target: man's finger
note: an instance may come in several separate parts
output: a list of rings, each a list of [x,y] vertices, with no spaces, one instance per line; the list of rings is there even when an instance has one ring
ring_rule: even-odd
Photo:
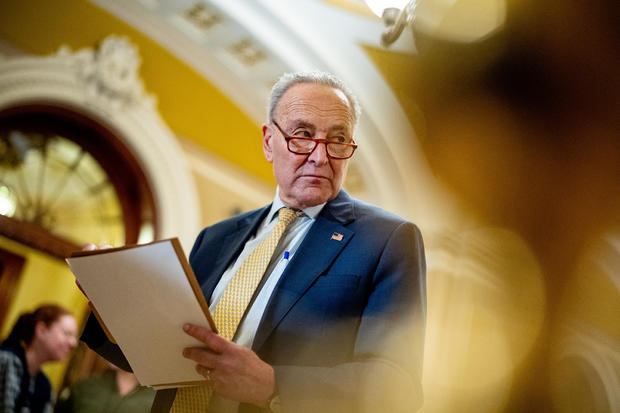
[[[216,359],[218,355],[207,349],[203,348],[185,348],[182,353],[184,357],[194,361],[200,365],[210,368],[214,368],[216,363]]]
[[[217,353],[222,353],[228,343],[228,341],[218,335],[207,327],[199,326],[191,324],[187,324],[182,327],[186,333],[191,336],[206,344],[209,349]]]

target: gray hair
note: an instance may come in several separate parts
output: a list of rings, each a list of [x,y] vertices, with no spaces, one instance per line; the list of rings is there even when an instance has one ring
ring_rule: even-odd
[[[330,73],[318,71],[307,72],[287,73],[282,75],[272,88],[268,104],[268,110],[267,117],[269,122],[273,122],[277,105],[288,89],[297,84],[310,83],[328,86],[343,92],[349,103],[356,126],[361,114],[361,107],[356,97],[342,81]]]

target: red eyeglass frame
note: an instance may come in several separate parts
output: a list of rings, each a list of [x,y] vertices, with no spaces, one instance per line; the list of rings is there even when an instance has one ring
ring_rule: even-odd
[[[285,133],[275,120],[272,120],[272,122],[276,127],[282,135],[287,143],[287,149],[292,153],[300,155],[309,155],[315,150],[319,143],[322,143],[326,145],[326,153],[330,158],[342,160],[351,158],[355,152],[358,146],[353,139],[353,143],[333,142],[329,141],[326,139],[314,138],[310,138],[291,136]],[[308,141],[311,141],[315,143],[315,145],[310,152],[302,152],[302,153],[291,150],[289,141],[293,139]],[[339,157],[331,155],[328,150],[329,144],[334,144],[350,146],[354,149],[349,156],[345,157]]]

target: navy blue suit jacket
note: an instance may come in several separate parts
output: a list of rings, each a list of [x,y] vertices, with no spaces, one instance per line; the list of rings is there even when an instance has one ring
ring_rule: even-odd
[[[385,211],[352,198],[343,190],[336,198],[328,202],[319,215],[286,268],[273,293],[256,333],[253,348],[260,358],[274,367],[278,389],[285,411],[312,412],[415,411],[422,403],[421,379],[426,301],[425,260],[421,234],[415,225]],[[270,208],[266,206],[205,228],[199,235],[190,254],[190,263],[205,296],[209,299],[222,274],[240,253],[249,237],[253,235]],[[174,390],[158,392],[153,411],[166,411],[174,396]],[[241,404],[240,412],[261,411],[254,406]]]

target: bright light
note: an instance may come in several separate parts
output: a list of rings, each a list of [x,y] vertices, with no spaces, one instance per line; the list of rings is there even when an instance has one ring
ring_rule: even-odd
[[[16,203],[15,197],[11,190],[6,186],[0,186],[0,214],[11,217],[15,213]]]
[[[371,9],[373,13],[380,17],[384,16],[383,15],[383,11],[387,8],[392,8],[403,9],[407,4],[410,0],[365,0],[367,6]]]

